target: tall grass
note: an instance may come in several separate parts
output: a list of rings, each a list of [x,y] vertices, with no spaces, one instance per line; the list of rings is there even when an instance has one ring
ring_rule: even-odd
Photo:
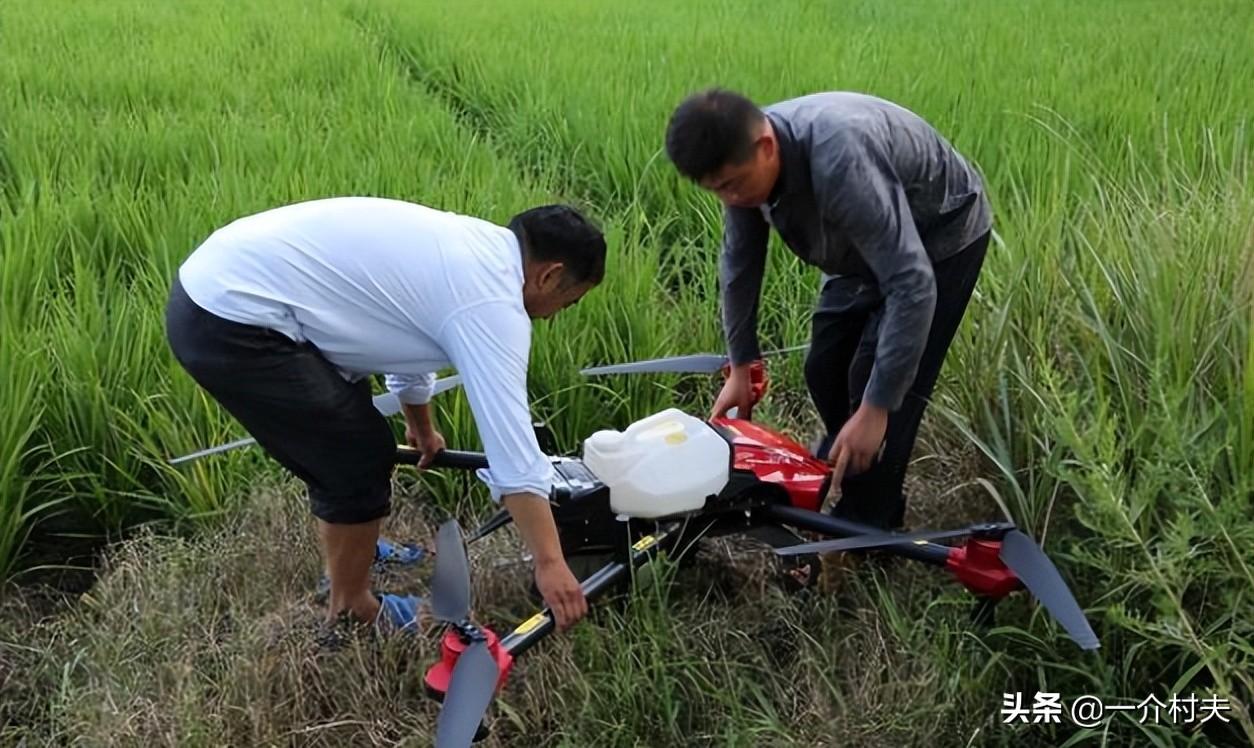
[[[1252,507],[1248,399],[1240,391],[1250,337],[1248,292],[1238,284],[1251,252],[1254,200],[1243,172],[1224,185],[1194,184],[1178,196],[1161,197],[1145,185],[1103,185],[1098,199],[1072,217],[1056,240],[1012,253],[1046,255],[1054,267],[1043,273],[1038,268],[988,284],[981,310],[995,323],[972,330],[974,345],[957,351],[961,370],[981,372],[986,387],[951,388],[944,411],[983,450],[1009,490],[1014,515],[1064,557],[1102,617],[1112,661],[1123,661],[1123,671],[1102,687],[1131,696],[1155,682],[1206,684],[1250,704],[1253,628],[1249,623],[1251,568],[1249,513]],[[1041,288],[1054,289],[1047,313],[1034,298]],[[1250,736],[1248,712],[1237,717]]]
[[[755,22],[754,13],[735,0],[661,11],[651,2],[601,7],[568,0],[465,4],[453,15],[436,3],[353,3],[352,7],[386,45],[406,50],[422,80],[518,160],[563,175],[562,188],[609,206],[646,212],[653,221],[670,214],[687,238],[711,241],[719,223],[709,220],[712,200],[688,186],[667,163],[662,148],[667,117],[684,94],[714,84],[740,89],[762,103],[833,88],[868,91],[897,101],[929,119],[990,177],[1002,220],[1022,220],[1059,201],[1070,206],[1092,194],[1091,176],[1098,170],[1115,179],[1144,167],[1145,154],[1155,154],[1150,167],[1163,178],[1182,170],[1220,176],[1254,144],[1254,133],[1241,130],[1254,62],[1240,52],[1254,42],[1247,3],[1214,0],[1182,5],[1125,2],[1090,4],[1059,0],[1008,6],[991,0],[885,3],[873,1],[780,4]],[[1071,154],[1049,131],[1061,125],[1050,114],[1056,111],[1089,147],[1084,164],[1066,163]],[[1030,204],[1009,203],[1006,186],[1019,183]]]
[[[21,441],[57,456],[52,471],[38,470],[29,450],[5,449],[16,465],[13,490],[3,493],[6,510],[20,515],[18,496],[31,492],[54,492],[99,527],[113,530],[150,515],[209,519],[226,511],[261,474],[279,478],[273,465],[246,451],[171,470],[165,459],[240,435],[237,426],[198,391],[165,350],[162,309],[176,265],[214,228],[240,215],[291,201],[338,194],[376,194],[403,198],[504,222],[516,211],[560,197],[520,177],[516,169],[404,75],[402,62],[377,48],[337,7],[299,4],[229,13],[214,5],[183,8],[115,3],[68,10],[55,4],[4,10],[3,100],[6,201],[3,231],[5,318],[23,332],[10,343],[44,354],[38,397],[13,397],[43,417],[14,419],[34,429]],[[578,311],[557,329],[569,331],[542,348],[538,393],[571,384],[570,363],[608,332]],[[478,442],[460,393],[451,394],[444,424],[451,443],[473,448]],[[635,295],[649,277],[647,256],[618,252],[616,277]],[[593,424],[564,417],[555,421],[573,439]],[[659,318],[630,321],[640,336],[664,329]],[[555,391],[545,400],[555,415],[570,407]],[[597,215],[618,238],[626,233],[609,217]],[[5,377],[21,377],[28,369],[6,366]],[[545,379],[561,362],[561,382]]]
[[[24,337],[22,328],[13,323],[0,323],[0,360],[4,361],[4,370],[0,375],[0,397],[6,405],[0,412],[0,497],[4,497],[0,504],[0,576],[7,576],[30,528],[32,517],[50,505],[36,501],[30,486],[32,465],[38,465],[40,458],[40,445],[32,438],[40,424],[43,381],[34,354],[22,348]]]

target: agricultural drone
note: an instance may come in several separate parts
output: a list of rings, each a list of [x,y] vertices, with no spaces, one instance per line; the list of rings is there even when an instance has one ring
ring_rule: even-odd
[[[600,430],[584,440],[582,456],[551,456],[555,481],[549,499],[567,561],[595,559],[604,563],[580,580],[589,603],[630,580],[635,570],[662,554],[690,547],[697,538],[734,534],[758,534],[781,556],[809,560],[817,570],[819,553],[875,549],[936,566],[949,573],[978,599],[977,614],[987,619],[997,601],[1022,588],[1035,597],[1082,650],[1095,650],[1100,644],[1067,584],[1038,544],[1009,521],[984,522],[950,530],[895,533],[830,516],[822,510],[833,468],[786,435],[732,413],[725,417],[698,419],[672,408],[635,422],[623,431]],[[502,636],[471,620],[470,573],[464,535],[455,519],[439,527],[429,601],[432,616],[448,625],[441,642],[441,659],[426,672],[427,694],[442,702],[435,744],[441,748],[468,745],[487,734],[483,719],[493,698],[506,681],[515,660],[555,630],[555,616],[546,607]],[[702,354],[583,369],[584,375],[729,372],[726,356]],[[485,454],[445,449],[435,456],[429,469],[475,470],[489,465]],[[751,367],[753,404],[765,395],[769,382],[762,359]],[[502,509],[468,538],[471,543],[510,523],[509,513]],[[398,445],[396,463],[416,465],[423,456],[415,449]],[[964,537],[962,545],[948,546],[933,541]],[[803,534],[827,539],[808,542]],[[458,384],[450,377],[441,389]]]

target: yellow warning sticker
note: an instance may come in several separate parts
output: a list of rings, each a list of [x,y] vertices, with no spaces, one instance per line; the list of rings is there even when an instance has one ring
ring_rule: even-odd
[[[513,633],[519,635],[525,635],[539,626],[545,621],[546,615],[542,612],[534,615],[525,621],[516,628]]]
[[[655,536],[649,535],[642,538],[633,545],[632,548],[637,551],[644,551],[653,545],[657,542]]]

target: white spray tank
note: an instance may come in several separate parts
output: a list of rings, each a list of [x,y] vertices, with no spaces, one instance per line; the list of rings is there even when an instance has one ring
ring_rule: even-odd
[[[720,492],[730,479],[731,461],[731,445],[705,422],[673,407],[634,422],[623,431],[599,430],[584,440],[583,463],[610,489],[610,507],[616,514],[640,518],[651,518],[698,510],[703,507],[707,496]]]

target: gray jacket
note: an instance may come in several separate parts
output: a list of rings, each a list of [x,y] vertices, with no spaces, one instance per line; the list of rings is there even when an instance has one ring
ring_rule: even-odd
[[[851,92],[831,92],[805,96],[764,107],[780,143],[781,174],[768,203],[757,208],[726,208],[720,279],[724,327],[730,359],[739,365],[758,358],[757,312],[770,228],[774,227],[786,245],[804,261],[819,268],[830,292],[848,296],[849,306],[883,306],[873,369],[864,400],[892,411],[899,408],[913,380],[926,342],[937,295],[931,265],[956,253],[992,228],[991,212],[979,173],[928,123],[906,109],[879,98]]]

